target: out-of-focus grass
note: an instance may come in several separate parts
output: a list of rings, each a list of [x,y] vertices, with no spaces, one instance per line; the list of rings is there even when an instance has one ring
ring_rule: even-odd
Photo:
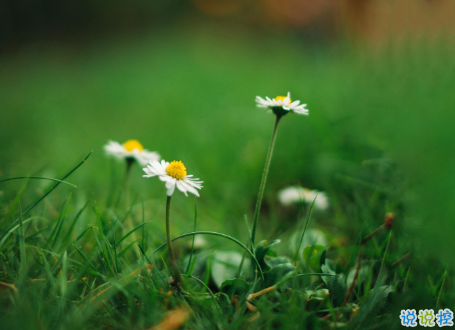
[[[303,45],[297,38],[212,29],[156,32],[133,40],[115,40],[87,47],[83,51],[65,48],[27,48],[16,58],[3,58],[0,64],[1,115],[0,126],[0,150],[2,178],[31,174],[46,174],[56,178],[89,150],[95,150],[88,163],[69,180],[80,186],[74,193],[81,201],[93,195],[96,200],[107,199],[113,170],[119,181],[117,189],[121,189],[122,165],[106,160],[102,148],[109,138],[120,142],[132,138],[140,140],[147,149],[159,151],[166,160],[183,160],[191,173],[205,181],[198,205],[199,229],[218,230],[246,239],[243,217],[245,213],[251,217],[274,117],[255,107],[254,97],[280,95],[288,92],[309,105],[310,117],[289,115],[282,121],[266,190],[265,208],[259,224],[260,236],[266,238],[270,233],[265,230],[279,225],[287,215],[277,211],[276,191],[286,185],[300,182],[304,186],[328,191],[334,205],[334,212],[321,223],[331,232],[340,229],[354,241],[361,229],[378,227],[384,219],[371,217],[371,207],[388,212],[387,206],[403,215],[397,225],[403,254],[409,249],[415,250],[414,258],[419,258],[428,253],[448,264],[454,245],[451,236],[454,231],[454,203],[453,111],[455,79],[453,75],[453,50],[440,44],[402,44],[380,53],[334,46]],[[158,180],[144,180],[140,168],[135,168],[132,177],[132,192],[152,201],[148,212],[160,222],[164,211],[164,188]],[[194,200],[178,196],[176,200],[177,233],[191,230]],[[67,194],[51,196],[54,202],[62,203]],[[357,197],[366,195],[370,205],[362,205]],[[381,189],[385,184],[388,188],[386,194]]]

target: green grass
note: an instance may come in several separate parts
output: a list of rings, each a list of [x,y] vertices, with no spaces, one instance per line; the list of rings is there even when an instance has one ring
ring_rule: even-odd
[[[48,179],[0,181],[0,275],[1,323],[7,329],[80,328],[146,329],[161,322],[166,314],[180,306],[192,311],[184,327],[189,329],[294,328],[326,329],[335,321],[354,329],[398,328],[400,309],[453,308],[453,215],[453,129],[453,49],[437,44],[406,42],[379,53],[334,45],[318,46],[300,43],[296,37],[211,29],[164,30],[130,40],[117,40],[81,48],[84,52],[50,46],[25,49],[16,58],[3,58],[0,65],[1,120],[0,125],[0,180],[28,176]],[[131,138],[139,139],[147,149],[156,150],[167,160],[183,160],[189,172],[205,182],[199,199],[174,193],[170,222],[180,268],[185,275],[184,292],[169,293],[170,266],[165,243],[165,188],[158,179],[143,179],[139,165],[132,168],[128,206],[123,187],[124,164],[106,158],[102,146],[110,139],[122,142]],[[279,95],[288,92],[309,105],[310,117],[287,115],[280,125],[256,235],[257,251],[247,251],[256,197],[275,117],[255,107],[254,96]],[[330,212],[313,212],[301,246],[311,255],[314,232],[324,236],[324,253],[316,254],[306,265],[300,252],[293,263],[310,207],[282,207],[277,200],[277,191],[293,183],[327,192],[331,202]],[[383,231],[365,244],[358,279],[346,310],[338,315],[356,270],[361,240],[381,225],[387,212],[397,215],[392,231]],[[278,282],[279,288],[252,300],[260,315],[247,309],[246,297]],[[205,239],[205,246],[192,248],[192,231]],[[391,266],[411,251],[413,256],[398,266]],[[265,277],[263,281],[254,259],[247,256],[253,252]],[[135,236],[124,228],[132,221]],[[90,157],[76,168],[92,149]]]

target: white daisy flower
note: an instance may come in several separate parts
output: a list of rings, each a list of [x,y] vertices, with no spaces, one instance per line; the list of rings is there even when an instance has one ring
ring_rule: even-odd
[[[159,162],[155,160],[150,162],[149,165],[143,169],[146,174],[142,177],[151,177],[158,176],[160,180],[164,182],[167,189],[167,195],[171,197],[176,187],[187,196],[187,191],[199,197],[199,192],[195,189],[201,189],[203,181],[197,181],[200,179],[193,178],[193,175],[187,175],[186,167],[184,165],[181,161],[173,161],[170,163],[163,160]]]
[[[128,140],[122,145],[117,142],[109,141],[107,145],[104,146],[106,153],[115,157],[119,159],[135,159],[139,164],[143,166],[147,165],[151,161],[157,161],[160,159],[160,155],[158,153],[145,150],[140,142],[136,140]]]
[[[266,100],[256,95],[257,106],[263,108],[270,108],[275,114],[279,114],[283,115],[291,111],[298,114],[305,115],[309,115],[309,110],[304,108],[308,105],[306,104],[300,104],[300,100],[292,101],[290,97],[290,93],[288,92],[287,96],[278,96],[273,99],[266,97]]]
[[[285,188],[278,192],[278,198],[280,203],[286,206],[297,203],[301,203],[312,204],[315,198],[314,208],[322,211],[327,210],[329,206],[329,201],[327,195],[323,192],[322,192],[301,187],[292,187]]]

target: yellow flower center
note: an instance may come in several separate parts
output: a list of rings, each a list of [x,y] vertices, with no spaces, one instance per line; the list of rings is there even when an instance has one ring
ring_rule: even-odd
[[[287,96],[278,96],[273,100],[278,101],[283,101],[285,100]],[[292,103],[291,102],[291,99],[289,99],[288,104]]]
[[[185,178],[187,174],[186,168],[182,162],[180,161],[173,161],[167,166],[166,171],[166,173],[172,177],[177,179],[181,180]]]
[[[129,152],[134,151],[132,150],[137,149],[138,151],[142,151],[144,149],[142,145],[139,141],[135,140],[129,140],[125,142],[123,146]]]

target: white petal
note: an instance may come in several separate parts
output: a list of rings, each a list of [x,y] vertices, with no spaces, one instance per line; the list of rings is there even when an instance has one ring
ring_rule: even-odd
[[[288,106],[292,108],[292,107],[299,106],[297,105],[301,102],[298,100],[297,100],[293,102]]]
[[[162,168],[160,163],[156,160],[152,161],[150,161],[148,166],[145,168],[143,168],[144,172],[149,175],[151,176],[164,175],[165,173],[165,172]]]
[[[148,162],[148,160],[140,155],[134,155],[135,160],[141,165],[143,166],[147,164]]]
[[[157,161],[152,161],[151,163],[154,170],[157,174],[161,175],[165,175],[166,173],[165,168],[167,168],[162,166],[162,165],[164,161],[161,162],[161,163]]]
[[[195,195],[199,197],[199,194],[197,190],[192,186],[190,182],[192,181],[188,181],[184,180],[186,181],[181,181],[181,183],[188,192],[190,192]]]
[[[174,192],[176,184],[175,179],[171,180],[170,180],[166,182],[167,194],[168,196],[172,196],[172,195]]]
[[[173,180],[174,179],[170,176],[166,175],[160,175],[158,176],[161,181],[166,183],[167,184],[168,182]]]
[[[160,157],[160,156],[157,152],[153,152],[146,150],[144,150],[140,153],[143,158],[147,160],[147,162],[150,161],[155,160],[159,161]]]
[[[256,102],[260,103],[264,103],[267,102],[267,101],[259,96],[256,96]]]
[[[184,181],[187,186],[188,184],[189,190],[189,191],[196,195],[197,196],[199,196],[199,194],[196,189],[201,189],[202,187],[202,185],[200,185],[204,182],[200,181],[194,181],[189,179],[185,179]],[[196,180],[198,180],[197,178]]]
[[[157,175],[158,174],[156,174],[148,169],[149,168],[143,168],[143,169],[146,174],[142,176],[147,177],[153,177]]]
[[[294,108],[293,112],[300,115],[308,115],[309,113],[309,111],[305,109],[301,109],[295,110]]]
[[[183,184],[183,181],[179,180],[177,180],[176,183],[178,189],[186,195],[184,196],[188,196],[187,194],[187,190]]]
[[[111,141],[109,141],[107,145],[104,146],[104,147],[106,154],[113,156],[119,159],[122,159],[128,156],[127,152],[123,146],[117,142]]]

